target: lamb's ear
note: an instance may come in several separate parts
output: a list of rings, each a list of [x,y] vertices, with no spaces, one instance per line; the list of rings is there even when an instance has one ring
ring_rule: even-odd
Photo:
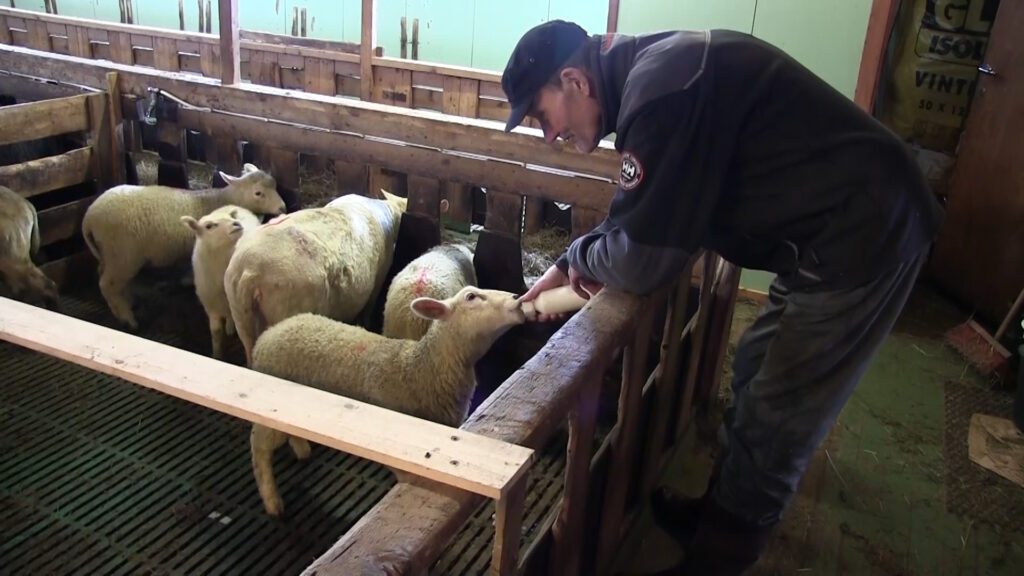
[[[259,171],[258,167],[253,164],[249,163],[244,163],[242,170],[242,174],[243,176],[249,173]]]
[[[431,320],[446,320],[450,315],[452,310],[445,302],[427,297],[415,298],[411,304],[411,308],[415,314],[423,318]]]
[[[189,228],[198,235],[200,233],[201,229],[198,222],[195,218],[186,215],[181,217],[180,220]]]
[[[446,199],[442,199],[440,203],[440,213],[443,214],[447,213],[450,207],[450,202]]]
[[[222,171],[218,171],[218,173],[225,182],[229,184],[234,183],[241,178],[229,175]]]

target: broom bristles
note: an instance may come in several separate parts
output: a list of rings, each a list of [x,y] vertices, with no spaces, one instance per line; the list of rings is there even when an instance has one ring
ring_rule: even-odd
[[[970,363],[979,372],[985,376],[991,375],[1003,369],[1010,355],[1009,351],[995,340],[977,323],[972,320],[955,327],[946,332],[945,337],[946,342]]]

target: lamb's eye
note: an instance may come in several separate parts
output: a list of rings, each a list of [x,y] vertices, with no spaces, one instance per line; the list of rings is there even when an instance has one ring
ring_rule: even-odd
[[[476,299],[477,299],[478,295],[476,293],[470,292],[465,296],[466,301],[472,301]]]
[[[206,230],[211,230],[216,227],[216,224],[212,223],[207,223],[205,226]]]
[[[256,197],[261,197],[263,195],[262,191],[256,191],[255,194]]]

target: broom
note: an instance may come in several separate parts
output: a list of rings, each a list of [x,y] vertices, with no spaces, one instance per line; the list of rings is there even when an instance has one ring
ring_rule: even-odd
[[[948,331],[945,335],[946,342],[955,349],[984,377],[998,375],[1003,378],[1007,377],[1008,363],[1011,353],[999,341],[1005,333],[1011,321],[1019,314],[1024,303],[1024,289],[1022,289],[1013,305],[994,334],[990,336],[985,329],[972,319]]]

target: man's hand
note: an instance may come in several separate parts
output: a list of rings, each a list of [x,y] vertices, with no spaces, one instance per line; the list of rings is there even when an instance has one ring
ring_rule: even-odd
[[[574,291],[585,299],[589,299],[591,295],[596,293],[603,288],[602,284],[593,281],[579,274],[575,269],[570,267],[568,276],[555,266],[551,266],[537,282],[524,294],[516,301],[521,302],[533,300],[542,292],[566,285],[571,285]],[[567,318],[568,312],[558,314],[538,314],[534,320],[542,322],[561,320]]]
[[[530,288],[524,295],[517,299],[519,303],[535,299],[542,292],[568,284],[569,284],[569,277],[565,274],[556,266],[552,265]],[[565,318],[568,314],[538,314],[534,320],[544,322],[558,320]]]
[[[603,288],[603,284],[590,279],[578,273],[575,268],[569,267],[569,283],[576,294],[585,299],[589,300],[591,296],[597,293]]]

